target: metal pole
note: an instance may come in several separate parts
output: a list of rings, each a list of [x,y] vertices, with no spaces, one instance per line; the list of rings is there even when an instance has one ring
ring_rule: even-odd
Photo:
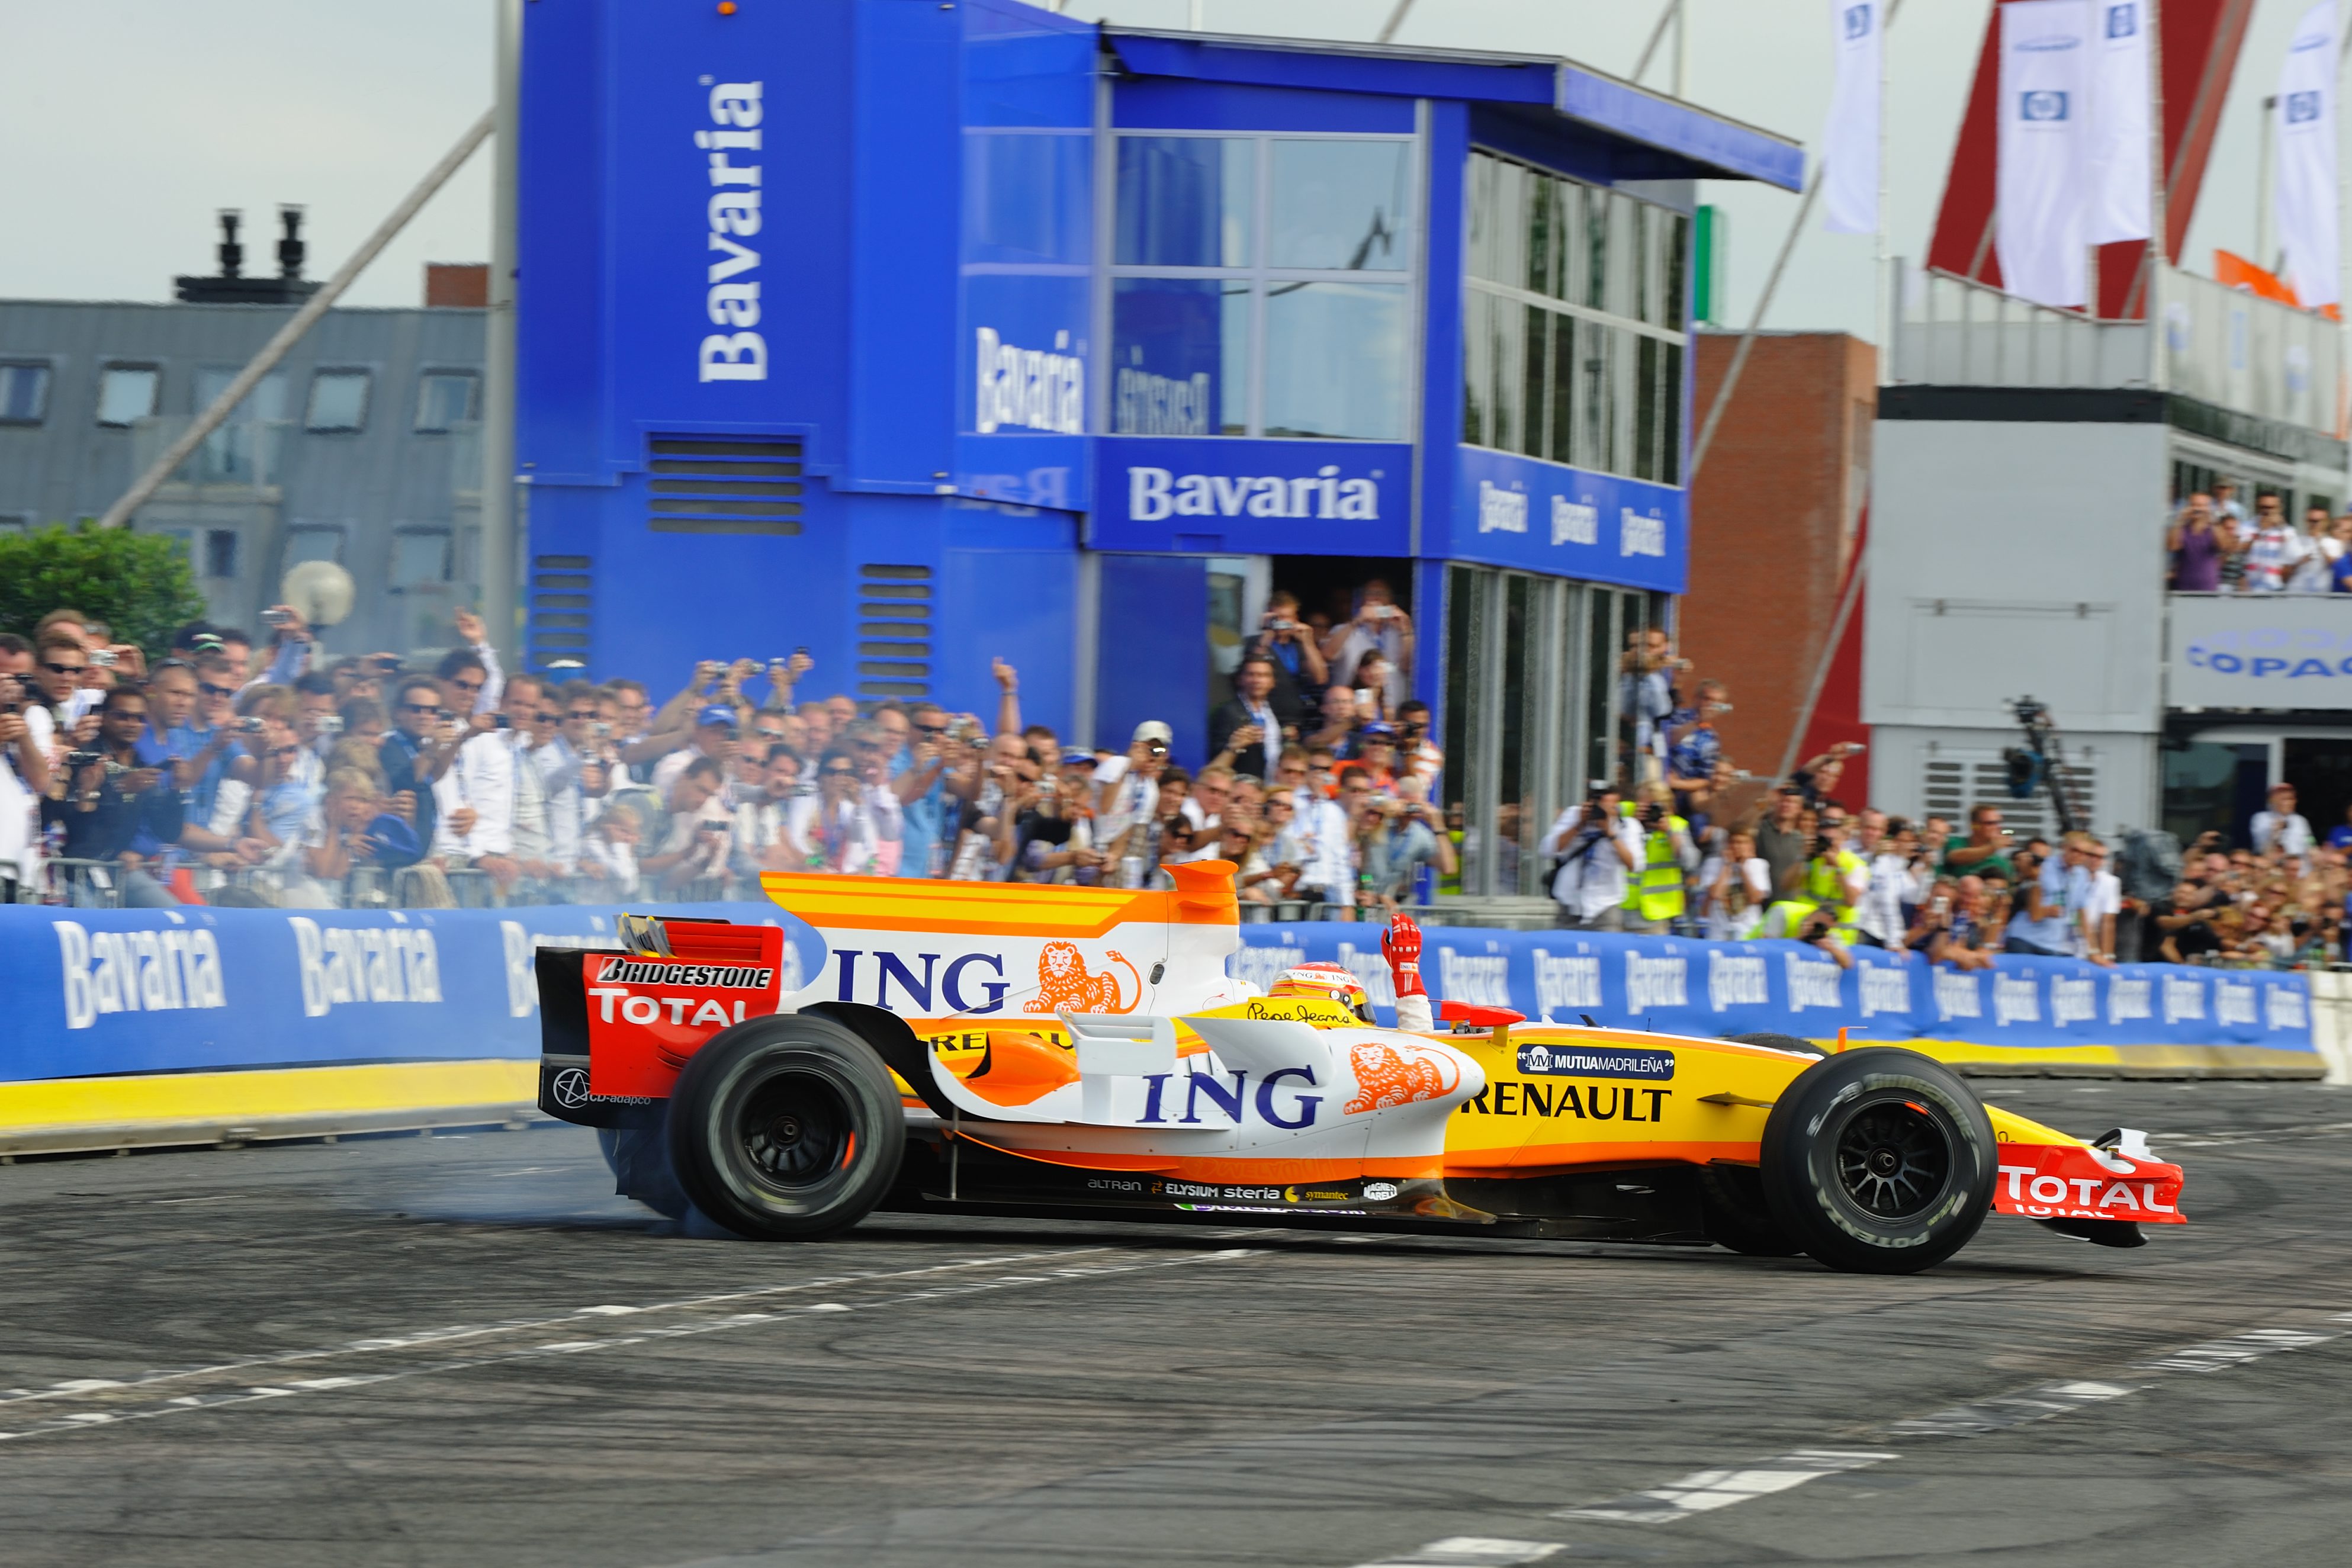
[[[272,370],[492,132],[496,113],[486,112],[394,210],[343,266],[297,311],[216,398],[106,512],[98,524],[102,528],[125,527],[131,516],[230,415],[268,373]]]
[[[2257,170],[2253,259],[2256,266],[2273,272],[2278,268],[2273,250],[2274,236],[2274,147],[2277,99],[2274,95],[2263,98]]]
[[[2164,283],[2169,262],[2168,199],[2168,184],[2164,156],[2165,97],[2163,92],[2161,4],[2153,3],[2148,6],[2150,84],[2150,195],[2151,237],[2143,257],[2148,280],[2145,318],[2149,345],[2148,384],[2159,392],[2168,387],[2168,357],[2165,342]],[[2120,313],[2127,319],[2131,311],[2128,297]]]
[[[1628,79],[1636,84],[1640,82],[1646,71],[1655,52],[1664,37],[1668,25],[1678,16],[1684,0],[1668,0],[1668,5],[1662,13]]]
[[[1377,36],[1376,43],[1386,44],[1391,42],[1412,9],[1415,0],[1400,0]]]
[[[1675,26],[1675,52],[1672,91],[1675,99],[1686,100],[1686,81],[1688,57],[1688,0],[1676,0],[1674,7]]]
[[[521,600],[518,592],[515,515],[515,393],[516,389],[520,88],[522,0],[499,0],[495,9],[497,91],[491,264],[487,318],[478,560],[478,586],[486,632],[508,669],[522,668],[515,653],[521,640]]]
[[[1799,708],[1775,778],[1786,780],[1794,767],[1835,656],[1858,600],[1866,572],[1867,549],[1862,557],[1854,561],[1849,581],[1831,626],[1829,636],[1814,668],[1804,697]]]
[[[1775,292],[1819,195],[1823,162],[1817,161],[1798,208],[1760,295],[1750,323],[1743,334],[1704,420],[1685,474],[1684,484],[1687,491],[1693,485],[1746,364]],[[1902,0],[1890,0],[1882,26],[1882,40],[1900,10]]]

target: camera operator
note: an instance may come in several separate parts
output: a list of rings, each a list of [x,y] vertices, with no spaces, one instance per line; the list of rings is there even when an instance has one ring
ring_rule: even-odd
[[[1341,787],[1350,805],[1361,805],[1356,833],[1360,904],[1378,903],[1391,910],[1410,892],[1419,866],[1434,862],[1441,873],[1452,874],[1455,868],[1454,853],[1440,813],[1426,798],[1426,780],[1409,774],[1393,795],[1365,786],[1364,775],[1352,773]]]
[[[1359,668],[1364,658],[1376,653],[1383,658],[1381,689],[1374,693],[1379,711],[1363,717],[1384,716],[1409,695],[1414,651],[1414,631],[1412,616],[1398,605],[1390,583],[1375,577],[1364,584],[1357,615],[1323,639],[1319,651],[1328,667],[1329,679],[1335,685],[1348,689],[1371,686]]]
[[[1097,771],[1092,752],[1073,749],[1065,752],[1058,773],[1049,773],[1018,794],[1007,847],[1007,858],[1017,880],[1098,885],[1108,856],[1097,847],[1096,824],[1088,799],[1092,777]]]
[[[1937,882],[1921,906],[1917,920],[1906,933],[1906,946],[1926,952],[1931,964],[1947,964],[1963,972],[1993,968],[1992,948],[1998,938],[1986,886],[1981,878],[1971,875]]]
[[[1610,932],[1623,930],[1629,874],[1642,865],[1647,838],[1641,824],[1622,811],[1622,794],[1614,783],[1595,781],[1584,802],[1563,812],[1537,847],[1538,854],[1560,858],[1551,893],[1561,908],[1563,925]]]
[[[1798,874],[1793,896],[1785,897],[1768,910],[1762,934],[1806,941],[1823,947],[1851,948],[1861,937],[1855,923],[1856,909],[1869,889],[1870,869],[1861,857],[1844,847],[1832,831],[1817,830],[1809,847],[1808,857]]]
[[[1163,721],[1149,720],[1136,725],[1126,755],[1103,761],[1092,773],[1089,797],[1094,815],[1094,830],[1105,847],[1121,846],[1120,854],[1140,853],[1134,831],[1160,816],[1160,780],[1167,770],[1173,731]]]
[[[1626,892],[1621,930],[1636,933],[1668,934],[1685,911],[1685,877],[1698,867],[1699,858],[1685,819],[1670,810],[1671,792],[1663,783],[1641,785],[1634,818],[1642,836],[1639,863]]]
[[[469,731],[457,722],[439,680],[417,676],[400,684],[394,713],[394,729],[384,739],[380,750],[389,797],[388,810],[411,825],[419,846],[431,847],[438,834],[440,811],[435,787]],[[414,864],[386,856],[383,863],[392,866]]]
[[[716,800],[724,781],[720,765],[707,756],[696,756],[680,771],[668,790],[659,821],[649,826],[643,846],[650,851],[640,858],[639,869],[659,897],[679,897],[697,880],[723,876],[732,825]]]
[[[1259,628],[1244,651],[1244,658],[1263,658],[1273,661],[1276,673],[1271,698],[1277,710],[1291,716],[1291,721],[1317,700],[1329,681],[1328,668],[1312,629],[1303,622],[1297,596],[1286,590],[1276,590],[1270,596]]]
[[[183,824],[183,803],[160,769],[140,765],[136,748],[146,721],[146,700],[142,692],[127,687],[110,690],[102,702],[96,746],[68,752],[62,775],[41,803],[42,822],[64,825],[64,855],[74,859],[115,862],[124,905],[142,908],[174,908],[180,901],[142,868],[179,838]],[[88,884],[77,879],[73,886],[77,903],[89,899]]]
[[[37,742],[25,712],[31,701],[21,679],[16,675],[0,675],[0,904],[16,901],[16,884],[32,882],[37,870],[39,800],[51,787],[47,752]]]
[[[571,877],[578,869],[582,835],[592,814],[591,802],[601,801],[610,790],[613,775],[609,724],[601,720],[594,689],[575,681],[542,701],[541,712],[557,715],[551,726],[543,718],[533,724],[530,759],[539,774],[545,806],[550,858],[561,876]]]

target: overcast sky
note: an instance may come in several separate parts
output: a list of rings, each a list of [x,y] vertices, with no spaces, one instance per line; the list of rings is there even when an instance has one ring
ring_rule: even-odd
[[[169,299],[173,275],[213,270],[214,210],[238,205],[248,213],[248,269],[271,270],[277,203],[307,205],[314,278],[327,275],[489,102],[492,0],[89,0],[74,5],[0,2],[0,298]],[[1687,94],[1704,106],[1815,145],[1830,87],[1828,0],[1693,0]],[[1889,30],[1889,247],[1899,256],[1923,252],[1991,0],[1908,0]],[[1418,0],[1397,41],[1553,54],[1627,74],[1668,0]],[[2288,35],[2308,0],[2258,0],[2186,257],[2192,269],[2209,272],[2212,247],[2252,250],[2260,98],[2272,89]],[[424,261],[488,258],[487,149],[425,209],[346,297],[358,305],[418,303]],[[1872,332],[1871,238],[1813,233],[1805,236],[1766,325]],[[1198,0],[1208,29],[1368,39],[1388,15],[1392,0]],[[1709,183],[1702,195],[1732,215],[1730,320],[1745,324],[1797,198],[1730,183]],[[1071,14],[1158,27],[1187,26],[1194,0],[1070,0]],[[1670,47],[1663,47],[1645,82],[1666,87]]]

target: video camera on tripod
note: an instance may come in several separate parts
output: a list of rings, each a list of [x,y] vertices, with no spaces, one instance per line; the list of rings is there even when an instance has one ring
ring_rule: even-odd
[[[2017,800],[2029,800],[2044,788],[2048,790],[2062,834],[2072,834],[2081,827],[2067,799],[2062,743],[2047,706],[2028,695],[2010,701],[2013,716],[2022,731],[2026,744],[2003,750],[2008,793]]]

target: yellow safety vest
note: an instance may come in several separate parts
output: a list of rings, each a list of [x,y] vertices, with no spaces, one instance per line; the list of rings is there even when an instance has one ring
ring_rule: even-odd
[[[1803,885],[1803,900],[1811,907],[1828,906],[1836,919],[1832,933],[1842,942],[1851,944],[1859,933],[1853,921],[1855,906],[1847,897],[1847,879],[1853,872],[1864,869],[1861,858],[1849,851],[1839,848],[1827,865],[1817,859],[1809,863]]]
[[[1667,921],[1680,917],[1685,910],[1684,871],[1675,855],[1673,833],[1688,831],[1686,820],[1679,816],[1668,816],[1658,829],[1645,834],[1643,864],[1631,882],[1622,907],[1636,911],[1643,921]]]

